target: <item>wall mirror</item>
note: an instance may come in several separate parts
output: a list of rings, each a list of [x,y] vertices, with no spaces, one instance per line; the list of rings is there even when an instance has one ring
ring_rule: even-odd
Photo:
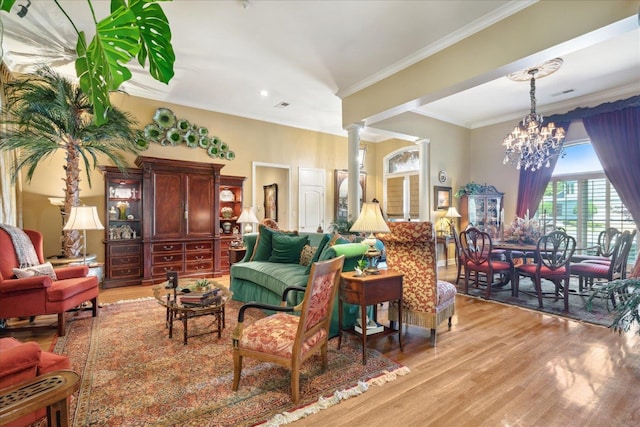
[[[335,209],[334,216],[334,221],[346,221],[348,218],[348,183],[349,175],[347,170],[343,170],[335,169],[334,202]],[[366,194],[366,172],[360,172],[359,177],[359,187],[358,189],[359,205],[362,208],[363,198]]]

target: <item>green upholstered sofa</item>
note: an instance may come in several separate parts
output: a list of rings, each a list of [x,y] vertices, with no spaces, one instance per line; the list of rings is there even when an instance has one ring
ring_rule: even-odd
[[[230,271],[230,288],[233,293],[233,299],[242,302],[249,302],[253,301],[269,304],[279,305],[284,289],[289,286],[306,286],[310,271],[310,266],[305,266],[298,263],[288,263],[264,261],[251,261],[259,234],[258,232],[244,235],[244,244],[247,249],[245,256],[241,261],[232,265]],[[357,243],[344,243],[340,240],[330,247],[331,234],[299,232],[299,236],[307,236],[309,245],[316,248],[317,261],[321,261],[331,259],[341,255],[345,255],[343,271],[353,271],[357,262],[366,250],[365,244]],[[359,307],[348,304],[343,304],[343,321],[345,326],[352,326],[359,315]],[[333,309],[330,332],[330,336],[338,336],[338,305],[336,300]],[[300,292],[289,292],[290,305],[301,303],[304,294]]]

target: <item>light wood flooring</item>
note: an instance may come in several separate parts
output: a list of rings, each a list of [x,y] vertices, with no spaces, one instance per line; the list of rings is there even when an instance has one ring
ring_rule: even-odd
[[[534,426],[640,426],[640,336],[633,333],[618,335],[605,328],[502,304],[479,300],[458,294],[452,329],[447,331],[446,322],[438,329],[437,347],[429,346],[429,331],[410,326],[403,335],[404,351],[399,351],[396,338],[370,339],[370,346],[410,368],[412,372],[382,386],[371,386],[366,393],[292,424],[303,426]],[[150,287],[129,287],[101,291],[100,301],[106,303],[152,295]],[[44,349],[49,349],[53,338],[53,331],[13,334],[21,340],[37,340]],[[455,265],[439,271],[440,277],[451,280],[455,275]],[[228,285],[228,276],[219,281]],[[42,315],[37,322],[47,322]]]

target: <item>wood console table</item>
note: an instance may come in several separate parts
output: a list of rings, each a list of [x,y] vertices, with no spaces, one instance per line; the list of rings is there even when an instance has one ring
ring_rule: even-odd
[[[437,244],[441,244],[443,246],[443,250],[445,261],[445,267],[448,267],[448,245],[452,243],[455,243],[453,236],[443,235],[437,235],[436,238],[436,242]]]
[[[47,419],[49,427],[64,427],[69,426],[69,415],[67,398],[80,388],[80,375],[74,371],[62,370],[48,373],[18,384],[3,389],[0,395],[0,425],[4,425],[45,407],[47,408]]]
[[[361,319],[366,319],[366,308],[370,305],[374,305],[374,319],[377,323],[377,315],[376,304],[391,301],[398,301],[399,309],[398,329],[393,329],[385,326],[384,331],[370,336],[377,337],[398,333],[400,349],[403,350],[402,339],[402,286],[403,274],[390,270],[380,270],[380,274],[355,277],[354,272],[345,272],[341,274],[342,278],[339,291],[339,334],[338,349],[340,348],[343,332],[349,332],[361,337],[362,347],[363,365],[366,365],[366,351],[367,333],[359,334],[352,328],[343,330],[343,302],[360,305],[361,309]]]

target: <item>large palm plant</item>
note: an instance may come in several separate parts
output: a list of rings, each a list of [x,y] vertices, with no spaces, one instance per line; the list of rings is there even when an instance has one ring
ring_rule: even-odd
[[[15,180],[24,168],[30,182],[39,163],[59,150],[66,152],[65,177],[64,215],[68,214],[72,207],[79,204],[81,162],[91,187],[89,169],[97,166],[98,155],[104,155],[120,168],[126,167],[123,152],[137,152],[135,120],[128,114],[114,107],[107,109],[107,123],[97,126],[93,119],[93,106],[89,98],[80,87],[47,67],[41,67],[35,74],[27,75],[6,84],[7,100],[4,110],[7,118],[6,125],[0,132],[0,150],[18,150],[18,159],[13,176]],[[77,257],[81,249],[80,233],[76,231],[64,231],[64,253],[66,257]]]

